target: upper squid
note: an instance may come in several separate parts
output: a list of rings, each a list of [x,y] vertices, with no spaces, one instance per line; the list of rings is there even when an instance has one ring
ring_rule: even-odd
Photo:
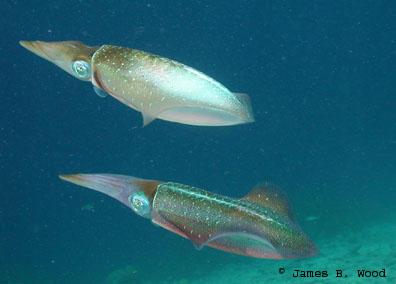
[[[151,54],[147,52],[129,48],[109,45],[90,47],[78,41],[45,42],[40,41],[19,41],[22,46],[41,57],[55,64],[62,69],[77,78],[84,81],[91,81],[97,94],[102,97],[108,94],[132,108],[142,113],[144,126],[148,124],[157,118],[178,123],[203,126],[222,126],[248,123],[254,121],[252,109],[249,97],[245,94],[232,93],[223,85],[206,75],[188,66],[170,59]]]

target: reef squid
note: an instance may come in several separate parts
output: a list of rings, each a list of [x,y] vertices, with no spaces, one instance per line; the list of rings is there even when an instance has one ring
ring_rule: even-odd
[[[95,91],[100,97],[104,97],[108,94],[130,107],[142,113],[144,126],[148,124],[157,118],[178,123],[202,126],[223,126],[247,123],[254,121],[252,109],[249,97],[245,94],[231,92],[224,86],[210,77],[195,69],[173,60],[143,51],[130,48],[109,45],[95,46],[88,46],[81,42],[77,41],[45,42],[41,41],[19,41],[22,46],[39,56],[53,63],[71,75],[83,81],[90,81]]]
[[[283,259],[311,257],[318,253],[318,249],[308,236],[303,232],[297,223],[287,201],[287,197],[275,187],[267,184],[258,185],[243,198],[233,198],[216,194],[199,188],[173,182],[165,182],[142,179],[130,176],[110,174],[74,174],[72,175],[60,175],[60,178],[75,184],[98,191],[118,200],[140,216],[150,219],[155,224],[190,240],[197,249],[207,246],[231,253],[260,258]]]

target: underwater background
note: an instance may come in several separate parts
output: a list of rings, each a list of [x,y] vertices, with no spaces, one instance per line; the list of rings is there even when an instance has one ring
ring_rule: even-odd
[[[277,280],[283,283],[338,283],[347,281],[335,277],[336,268],[348,272],[348,283],[396,283],[396,2],[392,1],[112,1],[36,1],[7,1],[2,2],[0,22],[2,29],[0,69],[2,95],[0,113],[0,283],[107,283],[272,283]],[[233,197],[242,197],[258,182],[267,181],[279,185],[288,196],[302,228],[322,251],[318,257],[298,260],[276,260],[256,259],[229,254],[209,248],[197,252],[189,241],[153,225],[117,201],[102,194],[61,181],[58,174],[108,172],[166,181],[175,181]],[[216,79],[232,91],[250,94],[257,122],[251,124],[227,127],[198,127],[157,120],[142,129],[142,115],[110,97],[101,99],[93,92],[91,84],[78,81],[55,66],[32,54],[17,44],[19,40],[37,40],[50,41],[79,40],[90,45],[110,44],[140,49],[185,63]],[[329,278],[316,279],[292,278],[293,269],[329,271]],[[356,269],[386,270],[386,278],[364,280],[357,277]],[[286,274],[279,275],[279,267],[286,267]]]

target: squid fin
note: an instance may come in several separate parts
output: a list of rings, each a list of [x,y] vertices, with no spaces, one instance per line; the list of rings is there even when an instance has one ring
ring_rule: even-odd
[[[244,93],[233,93],[241,103],[245,106],[248,111],[249,115],[250,113],[249,120],[250,122],[254,122],[253,111],[250,96]]]
[[[242,199],[261,206],[267,207],[279,213],[284,216],[289,218],[291,220],[296,223],[295,217],[287,197],[285,193],[283,193],[280,189],[275,186],[268,183],[264,183],[256,185],[246,196],[245,195]]]
[[[108,93],[101,89],[95,86],[93,86],[93,88],[95,92],[99,97],[104,98],[108,96]]]
[[[148,125],[156,119],[157,118],[149,114],[142,112],[143,122],[143,127],[147,126]]]

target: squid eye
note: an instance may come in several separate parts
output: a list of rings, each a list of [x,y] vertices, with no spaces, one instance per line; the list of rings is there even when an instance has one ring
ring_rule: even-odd
[[[72,63],[72,69],[79,79],[86,80],[90,78],[91,76],[91,69],[90,65],[86,62],[82,60],[77,60]]]
[[[144,194],[143,192],[139,191],[129,196],[128,199],[129,202],[133,211],[140,215],[144,217],[150,217],[151,213],[150,203],[148,199]]]

